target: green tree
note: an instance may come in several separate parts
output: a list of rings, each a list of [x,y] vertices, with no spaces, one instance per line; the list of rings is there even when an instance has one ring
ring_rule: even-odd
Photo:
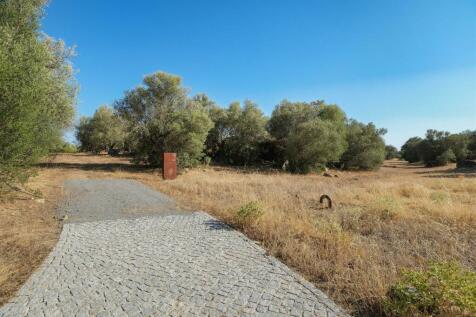
[[[66,48],[62,41],[57,41],[40,32],[39,25],[43,12],[45,1],[37,0],[5,0],[0,2],[0,150],[0,190],[13,186],[13,184],[26,181],[32,173],[30,167],[51,150],[55,149],[62,141],[61,137],[62,131],[70,125],[74,114],[74,108],[76,93],[76,86],[73,80],[73,69],[69,61],[73,53],[70,49]]]
[[[325,103],[319,100],[311,103],[301,102],[291,102],[287,100],[284,100],[275,107],[272,114],[267,127],[270,134],[275,138],[279,140],[285,140],[290,134],[299,124],[314,120],[319,117],[321,106]]]
[[[355,120],[351,120],[347,128],[346,138],[348,146],[348,148],[342,156],[341,160],[345,169],[358,170],[356,169],[369,170],[378,168],[383,162],[385,158],[385,144],[382,135],[386,133],[386,129],[377,129],[374,124],[370,123],[366,125]]]
[[[208,133],[205,143],[205,153],[208,159],[221,160],[220,155],[223,154],[223,146],[225,138],[226,138],[228,129],[227,128],[228,123],[227,120],[227,113],[226,109],[221,108],[212,100],[205,94],[201,93],[194,96],[192,99],[196,104],[208,112],[208,114],[213,123],[213,127]]]
[[[295,132],[297,128],[300,124],[312,121],[318,118],[327,121],[332,122],[338,132],[344,135],[345,131],[346,115],[337,105],[327,105],[321,100],[310,102],[292,102],[285,100],[276,106],[268,123],[267,128],[270,134],[273,137],[274,147],[273,151],[276,165],[282,165],[285,161],[289,159],[286,148],[290,134]]]
[[[97,153],[112,150],[118,151],[123,150],[126,136],[125,127],[123,120],[113,112],[112,108],[105,106],[100,106],[95,112],[92,118],[81,118],[79,125],[77,126],[76,137],[80,144],[80,148],[84,151],[91,151]]]
[[[260,144],[266,140],[268,135],[265,128],[267,120],[256,104],[246,99],[243,107],[237,102],[232,103],[226,111],[226,117],[222,118],[222,126],[218,126],[221,128],[222,146],[219,155],[225,162],[236,165],[249,165],[257,162],[260,156]]]
[[[401,157],[400,156],[400,154],[398,150],[395,146],[390,145],[386,145],[388,146],[385,146],[386,156],[385,154],[385,159],[390,160],[388,159],[393,159]]]
[[[442,166],[446,165],[451,162],[456,162],[457,158],[452,149],[447,149],[442,153],[437,156],[434,161],[435,161],[436,164],[434,165]]]
[[[448,137],[450,136],[450,133],[445,131],[440,131],[429,129],[426,133],[425,139],[420,142],[417,147],[417,150],[419,157],[427,166],[444,165],[446,164],[444,160],[437,160],[438,156],[439,156],[449,149]]]
[[[469,131],[467,132],[468,136],[468,143],[467,147],[468,151],[468,158],[471,159],[476,159],[476,130],[474,131]]]
[[[410,138],[402,147],[402,157],[409,162],[423,161],[428,166],[434,166],[443,165],[460,160],[476,158],[476,131],[466,131],[456,134],[451,134],[448,132],[428,129],[424,139],[416,137]]]
[[[419,155],[418,152],[418,147],[422,140],[420,137],[413,137],[409,139],[408,139],[402,147],[401,150],[401,154],[403,159],[411,163],[413,163],[417,162],[421,160]]]
[[[339,160],[346,147],[344,135],[340,132],[337,126],[331,121],[316,118],[316,119],[299,124],[290,134],[287,140],[286,149],[286,156],[289,161],[289,171],[299,173],[307,173],[311,171],[324,168],[328,162]]]
[[[471,153],[469,147],[471,139],[471,133],[468,131],[456,134],[452,134],[447,137],[445,142],[448,149],[452,151],[455,157],[452,161],[463,160],[469,157]]]
[[[79,143],[79,150],[87,152],[88,151],[93,151],[93,146],[91,138],[92,132],[91,118],[90,117],[82,116],[80,119],[78,124],[76,125],[75,134],[76,139]]]
[[[214,125],[212,129],[208,133],[206,141],[206,154],[211,158],[219,161],[225,159],[222,157],[224,153],[224,142],[228,135],[228,131],[227,110],[217,107],[209,109],[209,115]]]
[[[186,90],[182,86],[180,77],[161,72],[144,77],[144,85],[125,93],[125,97],[115,103],[114,107],[118,113],[126,122],[128,133],[126,142],[134,157],[134,162],[142,162],[152,165],[161,165],[163,158],[163,152],[176,152],[179,166],[183,167],[192,166],[198,163],[204,155],[204,145],[207,135],[213,124],[208,115],[208,111],[200,100],[188,99]]]

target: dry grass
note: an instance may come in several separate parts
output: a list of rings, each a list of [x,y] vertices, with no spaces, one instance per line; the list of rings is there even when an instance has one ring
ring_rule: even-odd
[[[428,169],[390,161],[378,172],[338,172],[339,178],[329,178],[316,175],[301,176],[275,172],[250,172],[227,168],[198,168],[185,172],[176,180],[163,182],[158,171],[131,166],[126,159],[79,154],[58,156],[53,162],[41,168],[39,177],[33,181],[45,192],[46,204],[16,201],[13,205],[0,204],[0,212],[6,215],[8,226],[1,225],[0,287],[3,301],[28,275],[32,267],[36,266],[53,245],[58,233],[58,227],[51,216],[49,197],[58,196],[59,185],[65,178],[126,178],[135,179],[175,197],[181,204],[192,209],[205,210],[232,224],[238,224],[236,213],[239,207],[251,201],[259,201],[266,211],[260,218],[241,227],[250,237],[260,241],[267,250],[294,268],[350,310],[379,314],[381,299],[402,268],[422,267],[430,260],[456,260],[472,270],[476,270],[476,180],[475,173],[459,174],[451,172],[452,167]],[[323,209],[318,200],[321,194],[329,194],[337,206],[332,210]]]

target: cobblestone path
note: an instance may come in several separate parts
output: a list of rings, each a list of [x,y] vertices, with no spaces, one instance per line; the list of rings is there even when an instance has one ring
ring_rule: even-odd
[[[58,244],[42,265],[30,278],[11,302],[0,308],[0,316],[177,316],[346,316],[343,312],[324,294],[273,257],[266,256],[265,251],[243,235],[203,212],[170,215],[166,213],[136,218],[114,219],[65,223]]]

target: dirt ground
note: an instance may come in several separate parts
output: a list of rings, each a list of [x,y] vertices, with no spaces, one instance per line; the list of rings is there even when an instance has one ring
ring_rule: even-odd
[[[175,181],[163,181],[159,170],[131,165],[127,158],[113,158],[107,155],[61,154],[38,165],[38,176],[31,179],[27,187],[42,191],[43,197],[33,199],[27,195],[20,195],[15,200],[0,202],[0,304],[5,303],[15,292],[55,245],[61,229],[61,221],[55,217],[55,208],[62,196],[62,185],[65,179],[104,178],[121,178],[138,180],[175,198],[184,208],[205,210],[242,230],[253,239],[259,240],[266,249],[302,274],[351,311],[378,312],[381,298],[398,276],[400,269],[420,267],[432,260],[455,260],[472,270],[476,269],[476,171],[455,171],[454,166],[427,168],[398,161],[387,161],[378,172],[352,172],[330,171],[331,177],[316,175],[292,175],[278,171],[247,170],[221,167],[202,167],[183,171]],[[259,203],[264,215],[245,225],[237,221],[236,212],[243,205],[253,201]],[[326,193],[333,199],[334,208],[329,210],[319,203],[319,196]]]

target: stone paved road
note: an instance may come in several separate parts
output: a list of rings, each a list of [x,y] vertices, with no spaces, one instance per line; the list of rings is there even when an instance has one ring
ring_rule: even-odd
[[[328,297],[275,259],[266,255],[264,250],[243,235],[201,211],[189,214],[159,215],[145,217],[69,223],[65,224],[58,244],[39,270],[35,272],[11,302],[0,308],[0,316],[205,316],[341,316],[345,315]]]

